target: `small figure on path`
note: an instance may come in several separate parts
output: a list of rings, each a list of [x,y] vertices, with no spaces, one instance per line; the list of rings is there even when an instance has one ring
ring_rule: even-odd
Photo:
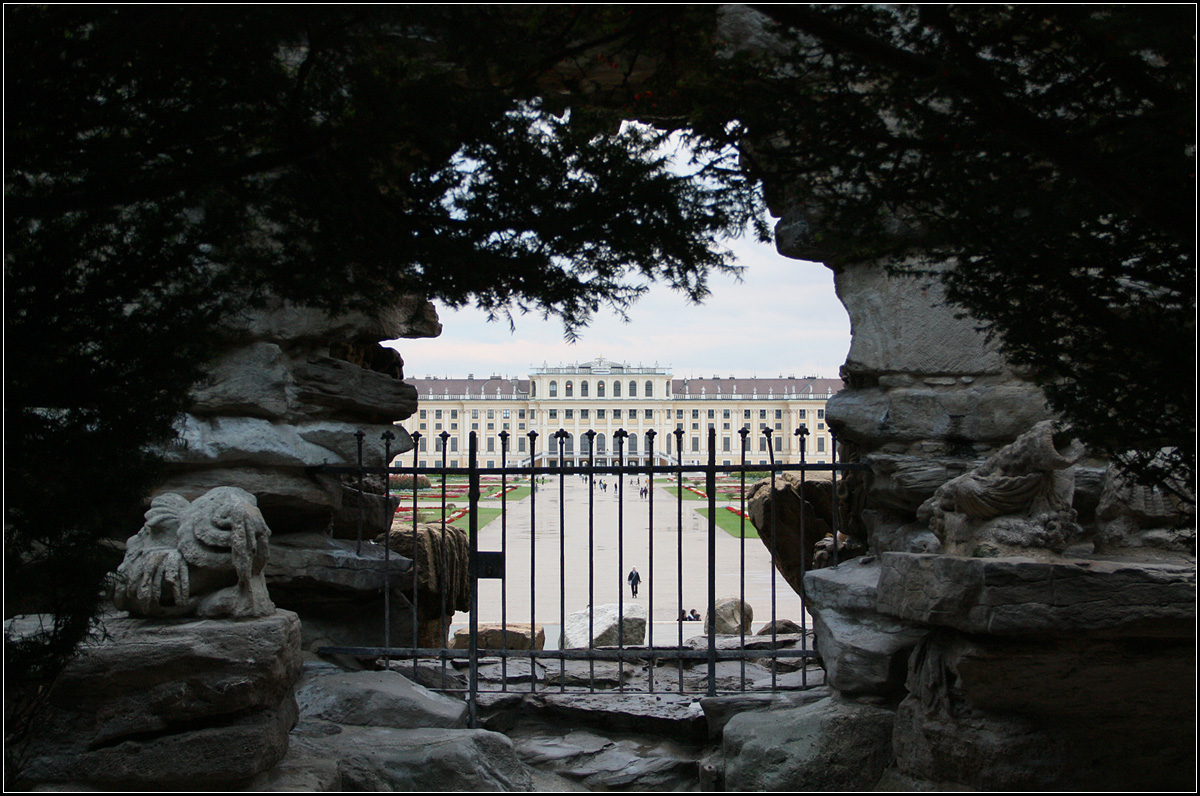
[[[631,588],[632,596],[636,598],[638,595],[638,589],[641,578],[635,567],[633,567],[627,578],[627,580]]]

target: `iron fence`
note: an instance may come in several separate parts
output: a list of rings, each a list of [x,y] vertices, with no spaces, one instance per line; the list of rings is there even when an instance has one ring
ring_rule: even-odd
[[[470,433],[467,467],[448,467],[444,443],[440,467],[418,467],[416,443],[411,466],[375,466],[363,462],[363,433],[358,432],[358,463],[353,466],[323,466],[320,471],[355,476],[361,494],[366,475],[384,475],[385,519],[393,534],[411,532],[414,555],[409,575],[415,584],[421,577],[416,547],[422,507],[441,523],[440,573],[448,573],[446,523],[454,516],[447,498],[452,484],[466,478],[469,600],[467,649],[451,649],[445,624],[439,624],[439,647],[419,644],[419,589],[412,589],[410,643],[393,644],[390,544],[385,545],[382,644],[375,647],[324,647],[319,652],[411,662],[415,676],[423,660],[441,664],[441,690],[461,693],[468,701],[471,726],[476,726],[478,695],[485,692],[688,693],[709,695],[747,690],[747,664],[766,664],[771,680],[754,685],[755,690],[777,690],[782,664],[798,665],[799,687],[807,687],[807,662],[816,657],[804,600],[778,578],[775,555],[780,532],[800,533],[800,549],[812,549],[802,511],[799,528],[781,529],[774,499],[760,534],[768,535],[769,563],[753,563],[764,556],[747,513],[747,475],[767,473],[773,495],[781,472],[798,471],[801,491],[808,473],[828,473],[832,512],[832,557],[838,560],[838,474],[865,468],[861,464],[838,462],[835,438],[831,463],[811,464],[804,460],[805,425],[794,431],[801,439],[799,464],[775,463],[772,429],[764,429],[770,464],[747,464],[751,429],[743,427],[740,463],[717,465],[716,429],[709,429],[707,464],[653,465],[655,432],[647,432],[647,454],[627,463],[624,452],[625,430],[614,432],[615,458],[610,451],[605,465],[595,464],[595,431],[587,431],[589,454],[586,465],[566,451],[567,431],[556,432],[557,463],[519,467],[508,463],[510,433],[501,431],[500,467],[479,467],[477,433]],[[713,617],[718,598],[718,571],[727,583],[735,563],[739,600],[747,601],[747,561],[751,559],[752,575],[760,581],[769,568],[770,636],[750,636],[743,621],[737,635],[722,636],[706,630],[684,639],[691,620],[685,619],[685,515],[705,539],[705,617]],[[509,608],[513,590],[528,594],[529,635],[549,621],[544,610],[539,617],[538,588],[557,594],[558,649],[515,649],[508,646],[509,629],[525,623]],[[645,557],[646,638],[625,639],[626,602],[626,553],[632,536],[646,541],[631,548]],[[568,562],[568,543],[576,552],[586,536],[587,644],[566,648],[568,592],[579,595],[584,566],[577,561]],[[595,642],[597,597],[610,594],[616,582],[617,643],[598,647]],[[488,525],[488,541],[499,549],[481,550],[481,501],[484,480],[498,481],[499,516]],[[487,612],[498,617],[500,647],[485,648],[480,645],[481,587],[493,580]],[[737,517],[735,561],[728,561],[732,549],[718,523],[718,509],[729,507]],[[779,634],[780,601],[798,611],[800,634]],[[597,687],[597,663],[617,663],[616,687]],[[418,475],[438,481],[436,502],[421,501]],[[725,661],[740,662],[740,678],[718,680],[718,664]],[[718,500],[718,480],[736,482],[735,499]],[[463,685],[448,675],[448,664],[466,662],[467,677]],[[392,493],[392,474],[413,475],[411,488]],[[498,661],[500,677],[482,682],[480,664]],[[674,629],[656,637],[655,617],[664,608],[676,621],[658,621]],[[441,618],[455,613],[445,587],[439,591]],[[674,565],[674,595],[655,586],[670,569]],[[529,678],[509,672],[510,661],[528,660]],[[587,663],[587,678],[574,671],[575,683],[568,685],[568,664]],[[510,501],[510,485],[529,483],[529,494]],[[624,667],[647,672],[644,680],[627,684]],[[393,461],[391,432],[384,432],[384,463]],[[685,482],[685,475],[703,475],[703,490]],[[689,504],[699,501],[708,509],[701,522]],[[669,501],[675,522],[654,512]],[[557,535],[557,562],[543,560]],[[546,504],[558,514],[546,521],[537,510]],[[549,677],[539,682],[535,668],[542,663]],[[630,500],[625,491],[636,484],[639,500]],[[412,522],[396,518],[406,506]],[[644,519],[628,509],[643,504]],[[673,549],[661,550],[675,530]],[[535,449],[537,432],[529,432],[530,449]],[[609,477],[614,478],[612,498],[607,490]],[[685,432],[677,429],[677,449]],[[610,559],[615,541],[615,571]],[[699,668],[703,675],[684,677]],[[360,514],[359,550],[363,542]],[[675,672],[657,671],[665,664]]]

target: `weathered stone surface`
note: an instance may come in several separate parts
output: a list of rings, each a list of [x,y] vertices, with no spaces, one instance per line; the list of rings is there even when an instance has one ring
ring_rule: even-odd
[[[188,413],[178,426],[180,444],[165,451],[164,457],[168,466],[202,467],[233,464],[263,467],[305,468],[325,464],[351,464],[357,461],[356,431],[365,431],[364,455],[365,461],[383,461],[384,445],[380,438],[385,431],[396,434],[390,449],[393,456],[412,449],[412,440],[402,428],[389,425],[352,424],[336,421],[320,421],[285,423],[254,417],[199,417]]]
[[[213,488],[234,484],[254,495],[265,520],[275,533],[323,531],[329,526],[332,514],[341,504],[342,487],[336,476],[313,474],[304,470],[232,465],[181,470],[169,473],[152,495],[177,493],[189,500],[193,500]]]
[[[763,636],[801,634],[803,630],[800,625],[793,621],[788,619],[778,619],[763,626],[756,635]]]
[[[300,673],[300,625],[295,613],[278,611],[269,616],[243,620],[181,619],[138,619],[114,615],[105,619],[106,638],[88,643],[59,679],[45,712],[46,724],[27,749],[29,763],[23,774],[30,783],[74,783],[86,786],[205,789],[234,786],[268,770],[283,757],[297,716],[293,688]],[[34,617],[6,621],[5,630],[19,634],[37,626]]]
[[[1012,442],[994,453],[980,466],[942,485],[918,510],[917,519],[927,522],[947,553],[962,555],[1030,554],[1042,550],[1060,554],[1082,533],[1073,505],[1074,491],[1074,464],[1085,451],[1078,441],[1060,442],[1056,438],[1054,421],[1046,420],[1037,424]]]
[[[645,736],[632,738],[611,738],[586,730],[576,730],[564,733],[562,727],[543,726],[515,733],[514,742],[518,752],[527,763],[546,769],[581,784],[590,790],[623,790],[628,789],[664,791],[693,789],[698,781],[697,762],[701,751],[696,747],[668,739]]]
[[[895,737],[898,770],[906,776],[929,783],[956,783],[958,787],[1005,790],[1041,788],[1094,790],[1186,790],[1193,785],[1195,745],[1195,658],[1192,640],[1016,639],[960,635],[941,631],[930,635],[914,652],[908,680],[910,695],[899,706]]]
[[[532,627],[527,623],[508,623],[507,625],[493,624],[479,624],[478,629],[478,649],[543,650],[545,645],[545,628],[541,625]],[[470,649],[470,627],[463,627],[453,633],[451,649]]]
[[[1175,553],[1194,558],[1196,550],[1196,529],[1194,496],[1190,504],[1185,496],[1193,496],[1189,484],[1173,483],[1174,495],[1161,488],[1139,484],[1113,464],[1106,474],[1096,512],[1098,525],[1094,540],[1096,552],[1111,552],[1131,548]]]
[[[725,726],[734,716],[751,711],[770,711],[788,708],[795,708],[828,698],[831,694],[829,689],[815,685],[810,690],[779,693],[745,693],[728,696],[707,697],[700,700],[709,728],[710,735],[715,738],[721,735]]]
[[[509,791],[530,792],[534,786],[534,772],[519,759],[510,740],[501,734],[484,730],[342,726],[309,719],[294,731],[288,756],[275,773],[280,782],[304,772],[319,771],[323,761],[336,761],[341,790],[370,792]]]
[[[263,572],[269,552],[270,530],[250,493],[234,487],[219,487],[190,502],[178,494],[160,495],[153,500],[142,528],[126,542],[126,554],[113,579],[112,596],[115,606],[137,616],[261,617],[274,613],[275,607],[268,595]]]
[[[797,594],[803,593],[803,573],[812,568],[815,547],[819,540],[831,533],[833,506],[831,482],[827,477],[808,475],[802,480],[799,474],[788,472],[776,478],[773,490],[769,478],[751,485],[747,499],[747,509],[750,520],[759,533],[759,538],[771,553],[777,570]]]
[[[468,708],[464,702],[431,691],[394,671],[343,672],[327,664],[308,664],[296,691],[296,699],[302,720],[318,719],[344,725],[409,728],[461,728],[466,726]]]
[[[1034,424],[1050,416],[1040,390],[1031,384],[1002,382],[994,384],[977,384],[938,388],[918,387],[886,390],[878,388],[843,390],[826,403],[826,418],[847,437],[872,449],[899,443],[911,444],[927,440],[947,441],[958,447],[968,446],[972,443],[1000,444],[1011,440]]]
[[[743,713],[733,717],[724,727],[725,786],[727,790],[806,791],[871,790],[892,761],[891,742],[895,713],[887,708],[830,698],[797,708]]]
[[[664,690],[660,693],[590,694],[545,692],[524,697],[526,704],[543,718],[577,727],[586,726],[603,729],[607,731],[649,733],[677,738],[701,740],[707,737],[707,726],[703,711],[696,697]]]
[[[806,576],[809,593],[808,608],[813,617],[818,649],[825,667],[827,682],[843,694],[891,694],[902,689],[906,676],[908,655],[927,630],[914,624],[876,613],[877,587],[881,571],[879,559],[864,557],[830,568],[812,571]]]
[[[1048,560],[1014,557],[987,559],[901,553],[885,553],[879,580],[877,608],[883,614],[928,625],[953,627],[965,632],[1004,635],[1036,633],[1067,634],[1102,633],[1109,635],[1163,635],[1194,634],[1196,587],[1195,565],[1075,559]]]
[[[639,603],[629,602],[622,605],[617,603],[601,605],[568,614],[563,628],[560,649],[586,648],[590,646],[636,646],[644,643],[646,635],[647,615],[646,608]]]
[[[470,611],[469,546],[466,532],[453,525],[442,523],[418,523],[415,529],[411,524],[396,521],[386,536],[387,543],[394,552],[414,561],[412,590],[406,595],[411,604],[415,604],[419,627],[418,645],[427,648],[440,648],[447,645],[450,623],[455,611]]]
[[[716,599],[711,614],[706,615],[704,624],[705,634],[731,635],[751,634],[751,626],[754,614],[752,606],[735,596]]]
[[[851,372],[930,374],[988,374],[1000,372],[1005,367],[995,345],[988,343],[970,319],[955,318],[959,311],[947,304],[942,284],[934,277],[909,277],[891,274],[878,263],[842,264],[835,272],[835,288],[850,317],[852,340],[845,367]]]
[[[307,590],[330,590],[340,592],[369,592],[376,595],[385,586],[385,562],[390,569],[390,585],[401,586],[411,580],[412,560],[393,552],[385,561],[385,547],[365,540],[360,549],[356,542],[330,538],[319,533],[279,535],[271,539],[271,554],[264,572],[269,587],[273,589],[300,588]]]

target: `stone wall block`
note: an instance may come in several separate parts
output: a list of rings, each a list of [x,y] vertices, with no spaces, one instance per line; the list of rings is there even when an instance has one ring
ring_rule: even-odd
[[[881,613],[925,625],[951,627],[964,632],[1004,635],[1039,633],[1170,636],[1194,634],[1196,586],[1196,568],[1187,564],[1068,559],[1050,560],[1018,557],[984,558],[906,553],[884,553],[879,581],[877,607]]]

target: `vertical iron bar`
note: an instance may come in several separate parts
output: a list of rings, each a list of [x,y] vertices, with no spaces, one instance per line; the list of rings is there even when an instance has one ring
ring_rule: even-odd
[[[594,591],[594,524],[595,466],[595,430],[589,429],[585,434],[588,440],[588,518],[589,574],[588,629],[589,665],[589,691],[595,693],[595,660],[593,655],[594,621],[595,598]]]
[[[365,506],[363,476],[363,441],[366,434],[360,429],[355,432],[357,447],[358,503],[356,555],[361,556],[362,536],[364,520]]]
[[[833,466],[831,471],[833,543],[833,566],[837,566],[839,562],[838,529],[838,522],[840,511],[837,490],[837,441],[835,433],[831,427],[829,430],[831,443],[831,462]]]
[[[746,482],[746,458],[748,443],[749,427],[745,425],[738,431],[741,438],[741,455],[739,520],[740,534],[740,588],[741,598],[745,603],[745,528],[746,520],[745,516],[746,504],[745,488]],[[746,662],[745,651],[745,633],[743,628],[741,639],[741,690],[745,691]]]
[[[708,466],[706,470],[706,488],[709,512],[708,523],[708,587],[710,614],[715,614],[716,588],[716,495],[716,428],[710,427],[708,437]],[[708,685],[707,692],[710,697],[716,695],[716,631],[715,620],[708,636]]]
[[[419,557],[417,553],[418,500],[417,489],[419,443],[421,436],[419,432],[415,432],[412,436],[414,440],[413,457],[413,483],[414,487],[412,501],[413,544],[411,548],[412,556],[412,565],[413,598],[411,604],[412,647],[416,649],[419,645],[418,638],[417,585],[419,581]],[[417,682],[419,667],[419,655],[413,654],[413,681]],[[390,544],[390,530],[387,538]]]
[[[468,727],[475,730],[478,726],[477,705],[478,681],[478,613],[479,609],[478,596],[479,573],[478,568],[478,530],[480,487],[480,475],[478,467],[478,443],[476,431],[471,431],[469,436],[468,465],[468,493],[469,515],[468,527],[469,541],[469,572],[470,594],[469,641]]]
[[[647,645],[650,649],[654,648],[653,630],[654,626],[654,533],[653,510],[653,481],[654,443],[655,431],[651,429],[646,432],[646,453],[648,465],[646,472],[648,479],[646,488],[648,515],[649,557],[647,568],[649,595],[648,593],[648,636]],[[654,677],[657,661],[652,657],[648,677],[648,689],[650,693],[654,692]]]
[[[390,647],[390,554],[391,550],[390,539],[391,526],[394,515],[390,503],[390,466],[391,462],[390,445],[395,436],[389,429],[380,436],[384,443],[385,491],[385,499],[383,509],[385,516],[385,565],[384,588],[384,647]],[[389,668],[389,657],[384,655],[384,666],[385,670]]]
[[[764,428],[763,433],[766,438],[766,442],[770,464],[770,517],[771,551],[771,617],[770,622],[771,629],[772,649],[777,650],[777,636],[778,628],[777,605],[776,552],[778,548],[777,508],[778,498],[776,491],[776,464],[774,454],[772,429]],[[772,690],[776,690],[777,682],[778,657],[772,659],[771,671],[772,683]]]
[[[536,624],[536,553],[535,549],[536,533],[536,498],[537,494],[536,451],[536,444],[537,432],[531,430],[528,434],[530,441],[530,449],[534,457],[534,467],[531,472],[530,519],[530,581],[529,585],[530,605],[530,623],[531,633],[535,632]],[[530,657],[530,692],[536,692],[535,663],[537,659]],[[562,642],[560,628],[560,648]]]
[[[503,654],[501,658],[501,691],[507,691],[507,579],[507,458],[509,434],[508,430],[502,430],[499,435],[501,442],[501,555],[505,565],[505,570],[501,579],[501,633]],[[530,628],[530,649],[533,649],[533,645],[536,634],[533,628]]]
[[[619,428],[612,436],[616,445],[617,467],[617,482],[616,486],[618,514],[617,524],[618,528],[618,589],[619,593],[618,610],[618,649],[624,651],[623,579],[624,575],[623,556],[624,549],[623,500],[624,489],[623,456],[624,443],[627,432]],[[624,692],[624,657],[618,657],[618,692]]]
[[[443,636],[437,647],[444,649],[446,643],[443,630],[446,610],[446,591],[445,587],[446,577],[445,543],[447,511],[446,495],[449,440],[450,436],[448,432],[444,431],[438,436],[442,441],[442,460],[440,532],[441,543],[440,548],[441,554],[436,565],[440,567],[437,577],[437,581],[440,585],[441,614],[439,618],[439,634]],[[440,656],[441,662],[441,681],[443,689],[447,687],[447,660],[444,654]],[[430,547],[432,552],[433,535],[431,531],[429,535]],[[435,566],[432,554],[430,566]]]
[[[805,508],[806,502],[805,488],[807,467],[806,458],[807,437],[809,433],[806,424],[801,424],[795,433],[799,440],[801,470],[800,471],[800,493],[802,499],[800,517],[800,543],[802,567],[803,569],[803,557],[808,549],[806,538]],[[803,587],[803,573],[800,592],[801,608],[801,651],[807,651],[807,603]],[[802,660],[804,665],[801,670],[801,686],[807,688],[807,668],[808,659],[806,655]]]
[[[561,641],[562,633],[565,626],[565,594],[566,586],[565,571],[566,567],[565,544],[565,474],[563,470],[565,466],[565,441],[568,435],[565,429],[560,429],[556,436],[558,440],[559,450],[559,524],[560,558],[560,631],[559,655],[560,671],[560,692],[566,692],[565,658]],[[531,660],[531,665],[536,661]]]
[[[677,593],[679,612],[683,612],[683,565],[682,561],[683,547],[682,535],[683,517],[683,447],[684,432],[682,428],[676,428],[673,432],[676,437],[677,471]],[[678,681],[680,694],[685,691],[683,658],[679,658],[677,662],[678,666]],[[678,648],[683,649],[683,625],[681,621],[677,623],[678,629]]]

